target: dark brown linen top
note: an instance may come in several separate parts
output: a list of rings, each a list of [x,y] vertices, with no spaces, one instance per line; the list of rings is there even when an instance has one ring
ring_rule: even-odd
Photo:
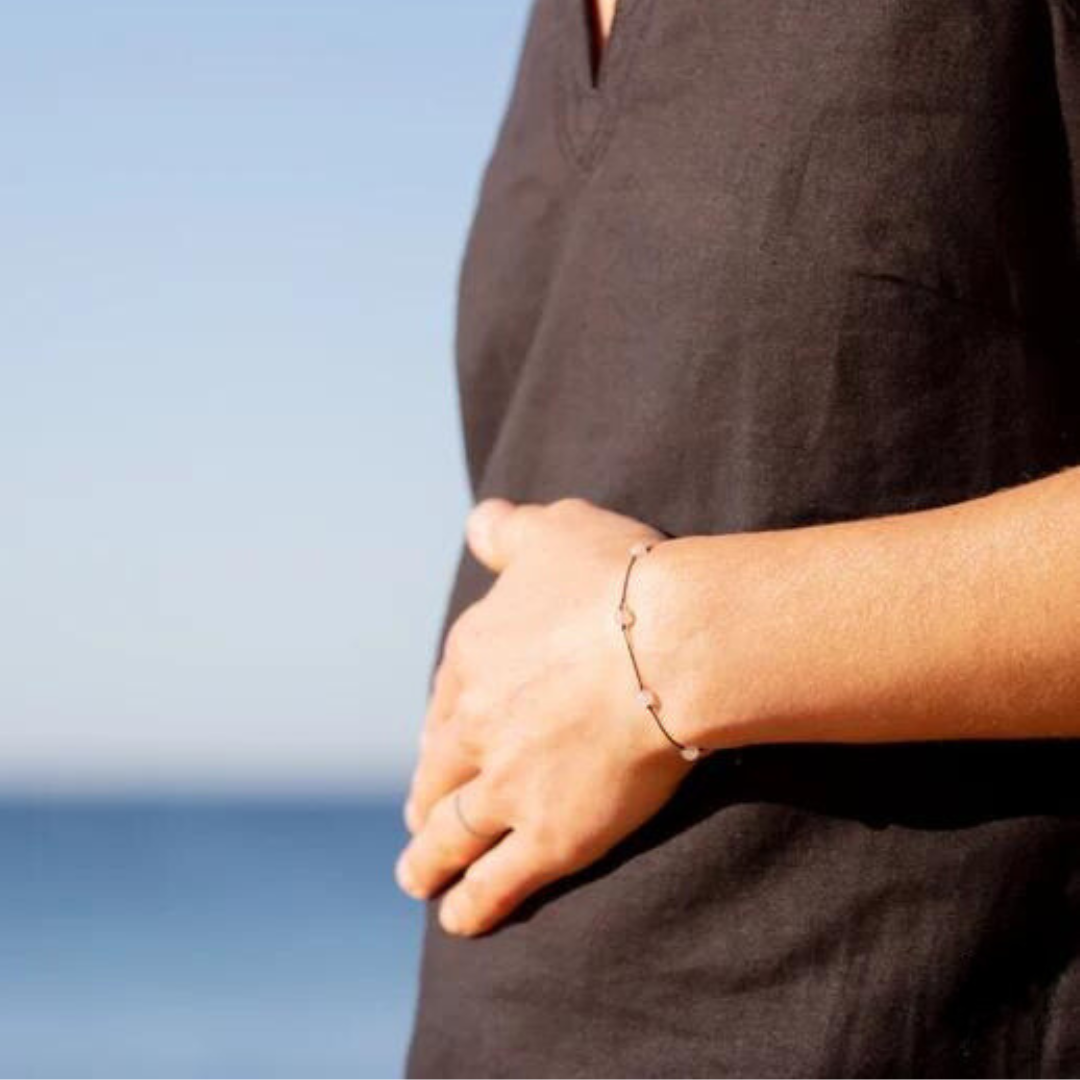
[[[507,112],[486,171],[461,276],[457,359],[468,464],[475,495],[539,502],[576,494],[679,534],[776,529],[954,503],[1080,462],[1080,290],[1076,207],[1080,196],[1080,17],[1075,3],[1055,0],[622,0],[597,87],[591,84],[588,26],[581,0],[536,0]],[[701,762],[669,807],[595,866],[548,889],[502,929],[481,940],[451,939],[429,917],[418,1012],[408,1064],[410,1076],[1012,1076],[1080,1074],[1080,742],[768,746],[715,755]],[[445,625],[492,580],[463,550]]]

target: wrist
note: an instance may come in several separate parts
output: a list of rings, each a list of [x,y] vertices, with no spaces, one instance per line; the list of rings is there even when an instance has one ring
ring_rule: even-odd
[[[761,619],[763,588],[773,553],[772,533],[680,537],[657,544],[636,569],[631,604],[635,613],[634,635],[643,676],[658,695],[663,719],[677,739],[712,750],[777,740],[776,724],[768,719],[768,686],[776,677],[776,659],[768,647],[767,627]]]

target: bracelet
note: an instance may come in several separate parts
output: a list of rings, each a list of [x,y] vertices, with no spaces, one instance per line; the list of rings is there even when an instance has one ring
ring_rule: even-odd
[[[638,541],[629,548],[629,560],[624,574],[616,618],[624,639],[637,685],[636,700],[647,709],[659,729],[667,740],[680,754],[684,760],[693,762],[707,752],[705,748],[680,742],[673,736],[665,725],[659,713],[659,701],[656,693],[644,684],[631,642],[629,631],[635,620],[634,614],[627,604],[627,596],[630,578],[634,565],[661,541]]]

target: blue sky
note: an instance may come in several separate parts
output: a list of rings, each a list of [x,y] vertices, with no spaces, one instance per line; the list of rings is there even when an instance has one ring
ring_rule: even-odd
[[[458,263],[479,180],[507,95],[526,15],[526,0],[376,2],[192,0],[184,3],[37,1],[9,7],[0,46],[0,546],[0,789],[192,788],[321,790],[394,787],[406,777],[467,500],[452,372],[453,303]]]

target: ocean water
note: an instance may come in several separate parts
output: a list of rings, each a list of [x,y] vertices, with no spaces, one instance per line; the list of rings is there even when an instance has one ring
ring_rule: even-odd
[[[93,802],[0,802],[0,1075],[7,1077],[359,1077],[400,1075],[414,1001],[422,917],[420,907],[397,893],[391,866],[405,839],[396,802]]]

